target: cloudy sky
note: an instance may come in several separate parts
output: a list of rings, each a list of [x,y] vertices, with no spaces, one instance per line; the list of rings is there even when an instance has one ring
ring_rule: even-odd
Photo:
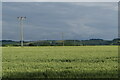
[[[34,2],[32,1],[37,2],[118,2],[120,0],[1,0],[4,2]]]
[[[118,34],[118,3],[116,2],[71,2],[3,2],[2,7],[3,10],[2,13],[3,20],[2,18],[3,27],[2,32],[3,30],[3,39],[6,39],[19,40],[20,34],[20,28],[19,23],[17,19],[18,16],[26,16],[27,18],[24,22],[24,39],[27,40],[39,40],[48,39],[57,40],[61,39],[62,31],[64,34],[64,39],[79,39],[79,40],[95,38],[100,38],[110,40],[114,38],[117,38]]]

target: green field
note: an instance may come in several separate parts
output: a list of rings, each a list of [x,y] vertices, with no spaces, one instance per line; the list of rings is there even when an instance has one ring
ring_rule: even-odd
[[[118,47],[116,46],[63,46],[51,46],[53,47],[47,46],[49,47],[46,46],[42,47],[22,47],[24,48],[18,47],[4,47],[2,48],[3,52],[2,54],[3,56],[3,78],[117,78],[118,76]]]

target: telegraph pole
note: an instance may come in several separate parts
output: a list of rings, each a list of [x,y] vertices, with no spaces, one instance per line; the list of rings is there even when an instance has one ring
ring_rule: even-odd
[[[27,19],[25,18],[27,17],[17,17],[20,23],[20,39],[21,47],[24,46],[24,45],[23,40],[24,42],[23,31],[23,20]]]
[[[62,44],[64,47],[64,33],[62,31],[62,38],[63,44]]]
[[[74,41],[74,47],[75,45],[75,39]]]

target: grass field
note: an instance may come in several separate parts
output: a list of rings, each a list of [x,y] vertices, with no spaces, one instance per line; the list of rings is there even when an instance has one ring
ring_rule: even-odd
[[[118,47],[116,46],[68,46],[64,47],[62,46],[54,47],[56,46],[50,47],[50,46],[48,47],[22,47],[24,48],[18,47],[4,47],[2,48],[3,52],[3,78],[45,78],[114,78],[118,77]]]

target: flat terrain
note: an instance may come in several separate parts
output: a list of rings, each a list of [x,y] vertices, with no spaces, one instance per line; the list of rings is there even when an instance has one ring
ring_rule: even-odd
[[[81,78],[85,77],[86,78],[114,78],[119,76],[117,76],[118,72],[118,47],[116,46],[64,46],[66,47],[60,46],[51,46],[53,47],[47,46],[43,46],[45,47],[22,47],[24,48],[18,47],[4,47],[2,48],[3,52],[3,78],[45,78]]]

